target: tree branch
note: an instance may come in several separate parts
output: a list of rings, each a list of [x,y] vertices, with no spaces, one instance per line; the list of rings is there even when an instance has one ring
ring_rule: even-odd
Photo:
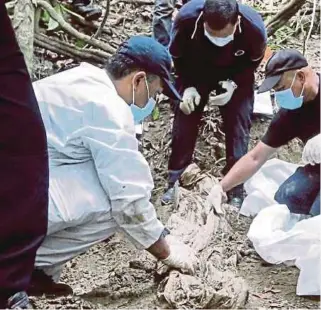
[[[40,47],[45,48],[54,52],[58,54],[64,55],[82,61],[86,60],[87,61],[102,64],[108,59],[109,55],[105,52],[99,50],[91,49],[84,50],[73,45],[69,43],[60,41],[59,39],[53,37],[49,37],[43,34],[35,33],[35,44]]]
[[[154,1],[144,0],[116,0],[111,3],[113,5],[114,5],[121,2],[129,4],[147,5],[154,5]]]
[[[93,38],[98,38],[103,30],[104,27],[107,21],[108,16],[110,11],[110,0],[106,0],[106,3],[105,14],[101,23],[95,34],[94,33]]]
[[[62,16],[57,13],[54,9],[47,1],[43,0],[36,0],[37,4],[43,7],[49,14],[53,19],[57,21],[62,28],[64,30],[73,36],[93,46],[101,49],[108,53],[113,53],[116,51],[113,47],[106,43],[100,41],[96,39],[82,33],[78,31],[65,21]]]
[[[293,0],[287,5],[278,13],[269,20],[268,21],[266,25],[268,37],[274,34],[278,29],[287,23],[290,18],[296,14],[303,5],[305,2],[305,0]]]
[[[31,0],[19,0],[15,3],[13,21],[13,26],[19,46],[24,56],[25,61],[30,75],[32,75],[33,59],[33,53],[34,31],[34,25],[35,9],[33,4]]]
[[[303,54],[304,56],[307,47],[308,41],[311,35],[313,28],[316,12],[316,9],[318,0],[314,0],[313,9],[313,14],[311,19],[311,23],[309,31],[305,39],[303,49]]]

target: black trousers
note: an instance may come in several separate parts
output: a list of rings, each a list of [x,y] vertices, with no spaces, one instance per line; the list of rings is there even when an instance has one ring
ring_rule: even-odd
[[[229,103],[219,109],[223,119],[223,123],[226,140],[226,166],[224,170],[225,174],[243,155],[247,154],[250,134],[251,122],[253,112],[254,98],[254,72],[248,76],[244,76],[244,85],[238,85]],[[200,85],[196,87],[201,96],[201,104],[189,115],[185,115],[179,108],[178,104],[174,106],[175,112],[172,133],[172,150],[169,161],[169,171],[177,171],[185,168],[191,163],[198,135],[200,122],[202,117],[204,108],[208,101],[209,93],[215,88],[205,85]],[[180,85],[179,79],[176,84],[181,93],[184,91]],[[234,191],[242,190],[242,186],[240,186]]]
[[[48,190],[49,181],[47,147],[45,131],[29,75],[25,65],[23,56],[16,42],[14,33],[3,2],[0,2],[0,9],[0,308],[6,308],[7,298],[20,291],[25,291],[28,286],[34,266],[36,252],[45,237],[47,228]]]

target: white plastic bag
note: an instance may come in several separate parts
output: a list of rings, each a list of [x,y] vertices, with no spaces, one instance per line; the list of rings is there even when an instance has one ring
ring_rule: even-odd
[[[291,214],[285,205],[276,204],[262,210],[254,219],[248,233],[248,237],[253,243],[255,249],[260,256],[266,261],[273,264],[285,263],[288,265],[296,265],[300,270],[300,274],[297,286],[297,295],[320,295],[320,238],[321,216],[317,216],[312,218],[301,220],[302,216],[295,214]]]
[[[287,265],[294,265],[300,269],[300,273],[297,285],[297,295],[320,295],[320,237],[321,215],[309,219],[307,215],[291,214],[286,205],[277,204],[274,200],[274,196],[280,185],[289,177],[294,173],[298,166],[293,164],[276,159],[272,159],[265,164],[245,185],[248,196],[243,203],[240,213],[247,216],[253,216],[257,214],[252,223],[248,233],[248,237],[252,242],[257,253],[266,261],[273,264],[285,263]]]

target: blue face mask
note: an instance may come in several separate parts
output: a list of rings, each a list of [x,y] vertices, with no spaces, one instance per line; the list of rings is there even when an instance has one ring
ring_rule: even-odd
[[[303,85],[301,93],[299,97],[295,97],[295,96],[292,90],[292,87],[294,83],[296,76],[296,74],[293,79],[292,83],[289,89],[284,90],[275,92],[275,98],[279,106],[285,109],[292,110],[297,109],[301,107],[303,103],[303,98],[304,85]]]
[[[156,104],[156,100],[154,98],[150,98],[150,94],[148,84],[146,79],[145,77],[145,81],[148,95],[148,101],[145,107],[141,108],[136,105],[135,104],[135,99],[134,86],[133,89],[133,101],[131,105],[130,104],[131,109],[134,119],[134,123],[137,124],[141,123],[143,120],[151,114]]]

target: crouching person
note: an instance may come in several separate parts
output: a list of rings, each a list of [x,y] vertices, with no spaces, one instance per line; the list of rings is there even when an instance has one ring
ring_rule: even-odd
[[[253,149],[239,160],[221,181],[221,193],[225,192],[247,180],[255,174],[262,166],[276,151],[280,147],[285,145],[295,137],[300,138],[305,144],[302,157],[306,165],[297,169],[295,173],[282,184],[276,193],[274,198],[278,203],[286,205],[292,213],[311,215],[320,215],[320,149],[321,145],[320,132],[320,74],[312,69],[303,55],[294,49],[285,49],[275,53],[266,64],[266,77],[258,92],[263,92],[274,89],[276,100],[280,108],[262,139]],[[217,186],[213,190],[219,190]]]
[[[165,88],[176,99],[181,99],[170,81],[171,60],[166,48],[152,38],[136,36],[123,43],[104,69],[85,64],[36,82],[34,86],[47,132],[50,170],[49,213],[48,234],[37,253],[35,270],[31,288],[33,294],[45,293],[64,294],[73,292],[67,285],[58,282],[62,270],[65,263],[94,245],[114,235],[116,231],[121,231],[140,249],[145,249],[167,265],[192,272],[197,264],[197,259],[188,247],[174,240],[158,219],[154,208],[150,201],[153,182],[148,164],[138,149],[138,142],[135,136],[135,124],[139,123],[152,112],[155,105],[155,96]]]

